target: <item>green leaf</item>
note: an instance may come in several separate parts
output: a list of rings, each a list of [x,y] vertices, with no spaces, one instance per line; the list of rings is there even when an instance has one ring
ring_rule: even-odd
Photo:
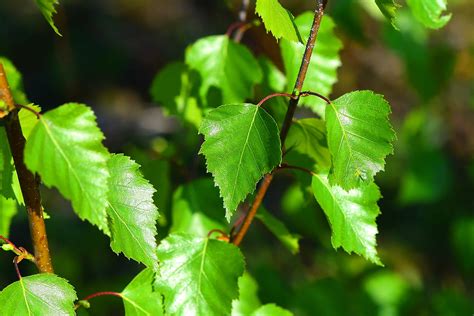
[[[196,73],[188,69],[187,65],[181,62],[175,62],[169,64],[160,71],[156,76],[153,81],[150,91],[153,101],[159,103],[163,107],[165,114],[176,116],[182,120],[189,123],[198,128],[202,119],[202,111],[198,105],[198,101],[193,91],[198,85],[198,78]]]
[[[25,163],[30,170],[39,174],[43,182],[49,187],[56,186],[61,194],[72,201],[72,206],[81,219],[86,219],[109,235],[110,234],[107,224],[106,212],[108,185],[107,181],[109,176],[107,168],[107,161],[110,155],[102,144],[103,134],[97,126],[95,116],[90,108],[81,104],[69,103],[50,111],[43,115],[31,133],[25,148]]]
[[[295,153],[302,155],[309,160],[310,164],[308,168],[315,171],[329,170],[331,163],[331,159],[326,137],[326,129],[324,121],[314,118],[307,118],[294,121],[290,128],[285,144],[288,150],[285,159],[291,163],[292,154]]]
[[[443,15],[443,13],[447,8],[447,0],[407,0],[407,3],[416,19],[424,25],[429,28],[434,29],[438,29],[444,26],[448,23],[451,18],[451,14]]]
[[[112,250],[117,253],[122,252],[128,257],[143,263],[149,267],[157,268],[157,259],[155,251],[157,246],[155,238],[156,233],[156,223],[158,216],[158,211],[153,202],[153,195],[156,191],[153,187],[142,175],[139,170],[140,166],[128,157],[123,155],[112,155],[107,163],[110,175],[108,186],[109,187],[107,213],[110,218],[111,244]]]
[[[256,216],[282,243],[293,255],[299,252],[299,242],[300,236],[293,234],[291,234],[285,224],[261,207],[257,212]]]
[[[372,181],[376,173],[384,169],[385,157],[394,151],[391,143],[396,137],[388,118],[390,107],[383,97],[370,91],[356,91],[343,95],[326,108],[326,115],[329,149],[331,153],[333,165],[329,178],[332,184],[336,184],[347,190]]]
[[[59,0],[36,0],[36,2],[41,12],[45,18],[47,22],[48,22],[55,32],[57,35],[62,36],[55,25],[52,17],[57,12],[55,8],[55,6],[59,4]]]
[[[303,87],[303,91],[314,91],[326,96],[330,95],[333,86],[337,81],[337,69],[341,64],[339,53],[342,47],[342,43],[337,37],[334,32],[335,25],[333,21],[329,16],[325,15],[322,20],[318,34],[316,46],[315,45],[308,70]],[[304,44],[282,40],[280,46],[286,75],[288,84],[287,91],[291,93],[297,77],[305,48]],[[296,18],[295,22],[303,38],[308,38],[313,20],[313,13],[306,12]],[[319,98],[311,97],[301,98],[300,104],[308,107],[323,118],[324,110],[326,103]]]
[[[17,104],[25,105],[29,103],[27,98],[24,92],[22,76],[13,63],[8,59],[4,57],[0,56],[0,63],[3,64],[4,70],[5,70],[8,82],[14,101]]]
[[[7,137],[6,132],[4,127],[0,127],[0,195],[6,198],[12,198],[15,196],[12,187],[14,172],[14,167],[12,162],[12,158]]]
[[[153,284],[155,275],[152,269],[147,268],[139,273],[127,286],[122,292],[121,295],[124,303],[125,313],[126,316],[158,316],[163,315],[162,296],[153,290]]]
[[[231,313],[232,300],[238,298],[238,278],[244,273],[244,259],[239,249],[233,245],[219,240],[204,238],[197,238],[183,234],[171,234],[161,242],[158,248],[158,257],[160,261],[160,269],[155,284],[155,289],[165,296],[165,309],[169,315],[227,315]]]
[[[65,280],[53,274],[44,273],[20,278],[20,280],[9,285],[0,292],[0,315],[75,315],[74,306],[74,302],[77,298],[73,287]]]
[[[247,271],[238,280],[239,295],[238,299],[233,300],[232,305],[232,316],[245,316],[250,315],[262,305],[259,299],[257,294],[258,286],[255,280],[251,276]]]
[[[400,5],[393,0],[375,0],[376,3],[382,13],[390,22],[395,29],[399,29],[398,28],[395,23],[396,12]]]
[[[302,42],[298,29],[295,24],[293,15],[280,4],[278,0],[256,0],[256,12],[262,19],[266,28],[267,32],[271,32],[276,39],[284,38],[284,39],[296,42]]]
[[[251,314],[251,316],[291,316],[294,314],[289,311],[282,308],[274,304],[267,304],[262,306]]]
[[[375,183],[371,183],[346,191],[338,186],[332,186],[324,173],[313,177],[312,185],[314,194],[317,201],[320,205],[328,219],[332,230],[332,244],[335,249],[341,247],[349,253],[354,252],[364,257],[375,264],[382,265],[377,255],[376,246],[376,240],[377,228],[375,220],[379,213],[377,202],[381,196],[378,188]]]
[[[222,106],[208,113],[201,126],[199,132],[205,136],[205,140],[199,152],[205,155],[207,163],[207,170],[213,174],[215,183],[219,186],[226,210],[226,217],[229,221],[240,201],[244,200],[248,194],[253,192],[258,181],[267,173],[281,163],[281,149],[278,128],[272,117],[261,108],[252,104],[231,104]]]
[[[11,221],[13,217],[17,212],[17,205],[15,200],[5,198],[4,196],[0,195],[0,235],[4,236],[4,237],[8,238],[9,234]]]
[[[200,89],[200,95],[203,103],[210,106],[215,107],[221,104],[241,102],[253,96],[253,86],[262,81],[262,72],[256,59],[248,49],[244,45],[236,43],[230,40],[228,36],[221,35],[205,37],[199,40],[189,47],[186,51],[186,62],[190,68],[195,70],[200,74],[202,83]],[[222,97],[219,103],[213,103],[210,100],[212,91],[210,91],[213,87],[221,90]]]
[[[173,196],[172,225],[169,232],[181,232],[191,234],[197,237],[203,237],[207,236],[208,232],[213,229],[218,229],[225,230],[226,228],[223,218],[224,211],[219,193],[212,180],[208,178],[203,178],[191,182],[185,185],[178,187]]]
[[[25,109],[26,108],[21,108],[18,114],[20,122],[22,129],[23,136],[27,139],[28,139],[31,132],[38,122],[39,120],[37,116],[38,115],[36,115],[30,111]],[[33,110],[39,113],[41,112],[41,108],[38,106],[33,104],[29,104],[28,107]]]

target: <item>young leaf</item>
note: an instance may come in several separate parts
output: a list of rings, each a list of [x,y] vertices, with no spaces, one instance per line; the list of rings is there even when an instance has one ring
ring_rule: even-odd
[[[17,212],[17,206],[16,201],[12,199],[8,199],[1,195],[0,196],[0,235],[1,235],[8,238],[10,227],[11,221],[13,217]]]
[[[395,23],[396,12],[400,5],[393,0],[375,0],[376,3],[382,13],[390,22],[395,29],[399,29],[398,28]]]
[[[0,63],[3,64],[4,70],[5,70],[10,89],[15,103],[25,105],[29,103],[26,96],[24,92],[23,85],[22,76],[21,74],[10,60],[4,57],[0,56]]]
[[[378,187],[373,183],[365,184],[345,192],[341,187],[331,185],[328,180],[326,174],[320,174],[313,177],[312,185],[314,196],[328,218],[332,231],[332,244],[335,249],[341,247],[349,253],[353,251],[358,254],[363,256],[370,261],[376,264],[381,265],[380,259],[378,258],[376,248],[376,240],[377,228],[375,220],[379,212],[377,201],[381,196]]]
[[[285,224],[268,212],[263,208],[260,208],[257,213],[256,217],[273,233],[292,254],[295,254],[299,252],[299,241],[300,237],[297,235],[291,234]]]
[[[207,170],[213,174],[215,182],[220,187],[220,195],[223,197],[227,220],[229,220],[240,202],[250,193],[254,191],[257,182],[281,162],[281,149],[278,128],[273,118],[260,107],[252,104],[231,104],[222,106],[208,113],[201,126],[199,132],[205,136],[205,140],[199,152],[205,155],[207,163]]]
[[[336,184],[347,190],[372,181],[377,172],[384,169],[385,157],[394,151],[391,143],[396,137],[388,118],[390,107],[383,97],[370,91],[356,91],[344,95],[331,103],[326,109],[327,132],[328,142],[333,164],[329,178],[332,184]]]
[[[250,315],[262,305],[259,299],[257,294],[258,288],[256,281],[252,278],[248,272],[246,272],[238,279],[239,294],[239,298],[232,301],[232,316],[245,316]]]
[[[70,103],[61,106],[42,115],[26,143],[25,152],[25,163],[30,170],[39,174],[43,182],[49,187],[57,187],[61,194],[72,201],[73,208],[81,219],[86,219],[109,235],[109,230],[107,225],[106,210],[108,185],[107,180],[109,176],[107,169],[107,161],[110,155],[102,144],[103,134],[97,126],[94,114],[90,108],[82,104]]]
[[[198,101],[193,92],[198,83],[197,73],[190,71],[185,63],[179,62],[174,62],[163,68],[154,78],[150,91],[153,101],[159,103],[163,107],[165,114],[176,116],[182,120],[189,123],[198,128],[202,119],[202,111],[198,105]]]
[[[139,273],[127,286],[122,292],[121,295],[124,303],[125,313],[126,316],[158,316],[163,315],[162,296],[153,290],[153,284],[155,275],[152,269],[147,268]]]
[[[194,181],[182,186],[178,187],[173,196],[172,221],[170,232],[181,232],[191,234],[197,237],[205,237],[210,230],[215,229],[225,230],[225,221],[222,216],[224,211],[219,193],[212,180],[208,178],[202,178]]]
[[[267,304],[262,306],[256,310],[250,315],[252,316],[293,316],[293,313],[278,306],[274,304]]]
[[[256,0],[256,12],[262,19],[266,28],[267,32],[271,32],[276,39],[284,38],[284,39],[296,42],[302,42],[298,29],[295,24],[293,15],[280,4],[278,0]]]
[[[411,9],[415,18],[428,28],[434,29],[438,29],[444,26],[448,23],[451,18],[451,14],[443,15],[443,13],[447,8],[447,0],[407,0],[408,5]]]
[[[0,315],[75,315],[74,306],[74,302],[77,298],[73,287],[65,280],[53,274],[44,273],[20,278],[20,280],[9,285],[0,292]]]
[[[123,155],[112,155],[107,163],[110,175],[109,182],[108,204],[106,209],[107,213],[110,218],[111,244],[112,250],[117,253],[122,252],[128,257],[143,263],[149,267],[157,267],[157,259],[155,251],[157,246],[155,238],[156,232],[156,221],[158,217],[158,211],[153,202],[153,195],[156,191],[153,187],[142,175],[139,170],[139,165],[128,157]]]
[[[333,21],[329,16],[325,15],[322,20],[318,34],[317,43],[314,48],[311,60],[303,87],[303,91],[314,91],[326,96],[330,95],[333,86],[337,81],[337,69],[341,64],[339,53],[342,47],[342,43],[337,37],[334,32],[335,25]],[[292,92],[293,86],[296,80],[305,48],[304,44],[282,40],[280,46],[288,84],[287,91]],[[308,38],[313,20],[313,13],[307,12],[295,18],[295,22],[303,38]],[[322,117],[324,116],[324,110],[326,103],[318,98],[312,97],[307,97],[302,99],[300,103],[310,108],[316,113]]]
[[[57,34],[61,36],[62,36],[55,25],[53,19],[53,14],[57,13],[55,6],[59,4],[59,0],[36,0],[36,2],[41,12],[45,18],[47,22],[48,22],[55,32]]]
[[[169,315],[227,315],[231,313],[232,300],[238,298],[238,279],[244,272],[244,260],[239,248],[231,244],[218,240],[206,238],[197,238],[183,234],[171,234],[158,246],[158,257],[160,261],[160,269],[155,284],[155,289],[165,296],[165,309]]]
[[[204,104],[214,107],[220,104],[242,102],[253,95],[253,86],[262,81],[262,73],[259,65],[256,59],[248,49],[243,45],[230,40],[228,36],[221,35],[217,36],[211,36],[200,39],[186,50],[186,62],[190,68],[195,70],[200,74],[201,78],[200,96]],[[208,93],[212,87],[221,89],[222,97],[222,101],[218,104],[209,104],[208,100],[209,96]]]

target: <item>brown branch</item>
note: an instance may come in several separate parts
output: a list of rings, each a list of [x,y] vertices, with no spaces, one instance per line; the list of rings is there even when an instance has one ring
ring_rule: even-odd
[[[297,106],[312,54],[316,40],[324,10],[325,5],[327,1],[321,0],[317,0],[317,9],[316,7],[312,26],[303,57],[299,71],[284,121],[280,134],[281,144],[283,148]],[[239,246],[248,230],[248,229],[260,206],[273,178],[273,173],[270,173],[265,176],[250,210],[247,214],[241,227],[232,239],[233,244]]]
[[[0,63],[0,99],[4,101],[11,110],[6,120],[5,126],[8,139],[15,166],[28,215],[30,230],[34,251],[36,264],[40,272],[44,272],[53,273],[53,269],[50,256],[48,243],[45,225],[43,217],[43,210],[41,204],[41,198],[39,188],[39,178],[27,169],[24,163],[24,157],[25,139],[23,135],[18,115],[18,111],[15,107],[3,66]]]
[[[247,15],[248,9],[250,2],[250,0],[242,0],[242,3],[240,8],[238,17],[240,22],[245,23],[247,20]],[[245,27],[240,27],[242,28],[238,28],[233,37],[234,42],[240,42],[246,29]]]

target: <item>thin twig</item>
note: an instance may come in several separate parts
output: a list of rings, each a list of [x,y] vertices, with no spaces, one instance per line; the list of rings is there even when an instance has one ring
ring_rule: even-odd
[[[88,301],[93,298],[103,296],[114,296],[122,298],[122,294],[117,292],[107,291],[102,291],[104,292],[99,292],[89,295],[81,300],[79,301]],[[78,303],[76,303],[74,309],[76,310],[82,305]]]
[[[316,7],[312,26],[299,71],[292,94],[293,96],[290,100],[288,109],[284,121],[280,134],[281,143],[283,148],[297,106],[312,54],[316,40],[324,10],[325,5],[327,1],[321,0],[317,0],[317,9]],[[247,215],[240,229],[232,238],[233,245],[240,245],[257,211],[260,206],[273,178],[273,173],[268,173],[264,178],[252,206]]]
[[[249,9],[250,0],[242,0],[242,3],[239,12],[238,17],[240,22],[245,22],[247,21],[248,7]],[[233,40],[236,42],[240,42],[243,36],[243,35],[248,28],[249,27],[241,27],[237,29],[237,30],[234,34]]]
[[[24,105],[17,104],[16,107],[18,108],[22,108],[26,110],[27,110],[35,115],[37,119],[40,119],[41,115],[40,113],[36,111],[32,108],[28,106]]]
[[[22,278],[21,274],[19,270],[18,264],[19,260],[18,262],[18,257],[14,257],[13,262],[16,272],[17,275],[19,280]]]
[[[263,105],[263,103],[264,103],[268,100],[275,97],[282,96],[291,98],[292,96],[292,94],[288,93],[273,93],[263,98],[257,105],[259,107]]]
[[[6,243],[11,246],[11,249],[10,250],[17,255],[20,259],[18,262],[23,261],[21,260],[26,259],[34,263],[35,263],[35,259],[33,255],[28,252],[25,248],[21,247],[17,247],[15,244],[5,237],[1,235],[0,234],[0,239],[4,241]],[[6,250],[8,249],[3,249]]]
[[[319,97],[320,99],[324,100],[327,104],[331,104],[331,101],[326,97],[321,94],[320,94],[316,92],[308,91],[304,91],[300,93],[300,97],[313,96]]]
[[[281,166],[277,169],[281,170],[288,169],[292,169],[302,171],[306,173],[307,173],[312,176],[316,175],[316,173],[309,169],[303,167],[297,166],[289,165],[285,163],[286,164],[281,164]]]
[[[35,262],[40,272],[46,272],[53,273],[53,269],[49,249],[43,213],[39,188],[39,178],[26,168],[24,160],[25,139],[23,135],[18,115],[18,109],[16,109],[8,84],[7,78],[3,67],[0,63],[0,99],[4,101],[8,107],[13,109],[7,117],[5,126],[8,139],[15,166],[17,172],[21,190],[27,211],[35,257]]]

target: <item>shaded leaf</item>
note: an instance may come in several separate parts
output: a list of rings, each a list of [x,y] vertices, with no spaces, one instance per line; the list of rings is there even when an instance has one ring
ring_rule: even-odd
[[[266,28],[267,32],[271,32],[276,39],[284,38],[284,39],[296,42],[302,42],[298,29],[295,24],[293,15],[280,4],[278,0],[256,0],[256,12],[262,19]]]
[[[335,25],[333,21],[329,16],[325,15],[322,19],[317,39],[317,43],[314,48],[310,63],[303,87],[302,91],[314,91],[326,96],[330,95],[333,86],[337,81],[337,69],[341,64],[339,53],[342,47],[342,43],[337,37],[334,32]],[[299,70],[302,58],[304,54],[305,48],[304,44],[282,40],[280,46],[286,75],[288,84],[287,88],[287,92],[292,92]],[[308,38],[313,20],[313,13],[307,11],[296,18],[295,22],[303,38]],[[316,113],[324,118],[324,110],[326,103],[319,98],[311,97],[301,98],[300,104],[309,107]]]
[[[261,108],[252,104],[233,104],[222,106],[208,113],[201,126],[199,132],[205,136],[205,140],[199,152],[205,155],[207,163],[207,170],[213,174],[215,183],[219,186],[226,210],[226,217],[229,221],[238,205],[248,194],[253,192],[258,181],[281,162],[281,149],[278,128],[272,117]]]
[[[48,22],[55,32],[57,34],[61,36],[60,32],[59,31],[54,23],[53,19],[53,15],[57,13],[55,6],[59,4],[59,0],[36,0],[36,2],[41,12],[45,18],[47,22]]]
[[[202,83],[200,89],[200,95],[203,103],[213,107],[223,104],[238,102],[242,102],[253,95],[253,86],[262,81],[262,73],[259,65],[256,59],[248,49],[243,45],[234,42],[224,35],[206,37],[199,40],[189,47],[186,51],[186,62],[190,68],[195,70],[200,74]],[[216,104],[209,104],[208,100],[211,87],[220,88],[222,95],[220,102]]]
[[[331,243],[335,249],[341,247],[349,253],[354,252],[364,257],[375,264],[382,265],[376,250],[376,240],[377,228],[375,220],[379,213],[377,202],[381,196],[378,188],[375,183],[371,183],[346,191],[338,186],[332,186],[329,182],[325,174],[314,175],[312,185],[314,195],[327,217],[331,227],[332,233]]]
[[[331,153],[333,164],[329,178],[332,184],[336,184],[347,190],[372,181],[376,173],[384,169],[385,157],[394,151],[391,143],[396,137],[388,118],[390,107],[383,97],[370,91],[356,91],[344,95],[334,101],[326,109],[327,133],[329,149]]]
[[[72,206],[81,219],[86,219],[101,229],[104,233],[109,234],[106,216],[106,210],[108,186],[107,182],[109,175],[107,168],[107,161],[110,155],[102,144],[103,134],[97,126],[95,116],[90,108],[82,104],[68,103],[48,112],[41,116],[40,120],[31,133],[25,148],[25,163],[30,170],[39,174],[43,182],[49,187],[56,186],[61,194],[72,201]]]
[[[257,295],[258,287],[256,282],[247,271],[238,279],[239,294],[239,298],[232,301],[232,316],[245,316],[250,315],[257,309],[262,305]]]
[[[13,176],[17,174],[14,172],[14,167],[7,137],[6,132],[4,127],[0,126],[0,195],[6,198],[14,198],[14,193],[12,188]]]
[[[252,313],[251,316],[291,316],[294,314],[289,311],[282,308],[274,304],[267,304],[262,306]]]
[[[17,205],[16,201],[12,199],[8,199],[1,195],[0,196],[0,235],[4,236],[4,237],[8,238],[10,230],[10,227],[11,221],[13,217],[17,212]]]
[[[121,295],[124,303],[125,313],[126,316],[158,316],[163,315],[162,296],[153,290],[153,284],[155,275],[152,269],[147,268],[139,273],[127,286],[122,292]]]
[[[107,163],[110,176],[108,183],[109,187],[107,213],[110,218],[111,244],[113,251],[117,253],[122,252],[129,258],[131,258],[148,266],[156,268],[157,264],[157,259],[155,251],[157,246],[155,238],[156,233],[156,223],[158,216],[158,211],[153,202],[153,195],[156,191],[153,187],[142,175],[139,170],[140,166],[128,157],[123,155],[112,155]]]
[[[448,23],[451,18],[451,14],[444,14],[444,12],[447,8],[447,0],[407,0],[407,3],[416,19],[424,25],[429,28],[434,29],[438,29],[444,26]]]
[[[223,219],[224,211],[218,189],[214,185],[212,179],[206,178],[202,178],[191,182],[182,186],[178,187],[173,196],[172,225],[169,232],[179,232],[191,234],[197,237],[203,237],[207,236],[208,232],[213,229],[217,229],[226,230],[225,223]]]
[[[20,280],[9,285],[0,292],[0,315],[75,315],[74,306],[74,302],[77,298],[73,287],[64,279],[60,278],[53,274],[44,273],[20,278]]]
[[[399,4],[394,1],[396,0],[375,0],[376,3],[380,10],[383,14],[390,22],[395,29],[399,29],[398,28],[395,23],[395,19],[397,10],[400,6]]]
[[[256,216],[282,243],[293,255],[299,252],[299,242],[300,236],[290,233],[288,229],[283,222],[278,219],[264,209],[264,208],[260,208],[257,213]]]
[[[160,262],[160,269],[155,284],[155,289],[165,296],[165,310],[172,315],[227,315],[231,313],[232,300],[238,298],[238,279],[244,272],[244,260],[239,248],[231,244],[218,240],[205,238],[197,238],[184,234],[171,234],[158,246],[158,255]]]

